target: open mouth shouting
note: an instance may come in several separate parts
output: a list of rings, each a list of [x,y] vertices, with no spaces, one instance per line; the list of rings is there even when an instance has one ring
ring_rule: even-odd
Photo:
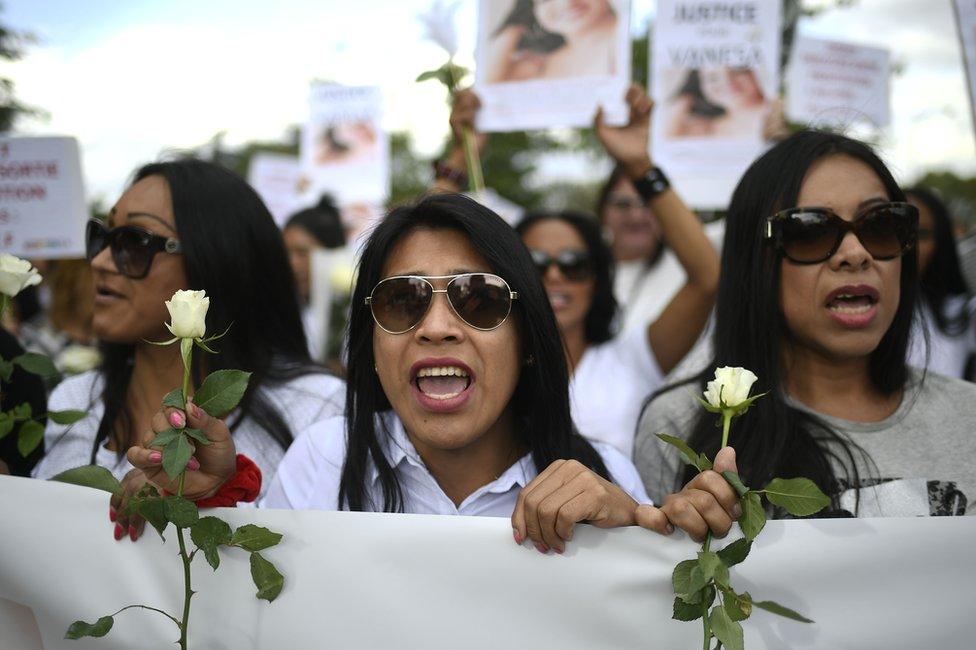
[[[827,294],[826,307],[831,317],[837,322],[846,327],[853,328],[867,327],[874,319],[877,313],[877,304],[880,298],[879,291],[870,285],[848,285],[836,289]]]
[[[411,385],[418,401],[425,409],[441,413],[454,411],[462,407],[468,400],[474,381],[474,375],[470,367],[457,359],[447,358],[429,358],[416,363],[411,367]]]

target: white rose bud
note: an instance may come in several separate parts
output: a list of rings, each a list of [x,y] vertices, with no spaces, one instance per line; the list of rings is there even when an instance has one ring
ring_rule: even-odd
[[[101,363],[101,355],[98,349],[94,347],[77,344],[73,344],[64,349],[58,356],[55,362],[57,367],[67,374],[79,374],[95,368]]]
[[[735,408],[747,400],[752,386],[758,378],[754,373],[749,370],[739,367],[722,367],[715,370],[715,379],[707,383],[704,396],[709,405],[717,409],[724,408]]]
[[[38,271],[27,261],[3,252],[0,256],[0,293],[12,298],[28,286],[39,284],[42,278]]]
[[[206,314],[209,307],[209,298],[205,296],[205,291],[178,290],[169,301],[165,302],[172,321],[166,325],[170,332],[176,337],[184,339],[198,339],[203,337],[206,331],[205,320]]]

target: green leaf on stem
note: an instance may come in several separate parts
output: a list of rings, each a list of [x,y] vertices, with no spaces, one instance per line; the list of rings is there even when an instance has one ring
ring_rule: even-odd
[[[32,420],[23,423],[18,433],[18,437],[17,448],[22,457],[26,457],[40,445],[44,437],[44,426],[38,422]]]
[[[715,588],[711,585],[708,585],[703,588],[690,594],[679,595],[678,597],[687,604],[691,604],[698,605],[700,608],[703,603],[706,608],[711,606],[716,594]]]
[[[721,550],[716,553],[726,567],[731,567],[740,563],[745,560],[751,549],[752,543],[749,539],[741,538],[729,544]]]
[[[16,421],[6,413],[0,413],[0,439],[2,439],[12,431]]]
[[[182,393],[182,389],[178,388],[167,393],[163,400],[162,405],[175,408],[182,410],[184,409],[184,405]]]
[[[88,415],[85,411],[75,410],[65,410],[63,411],[51,411],[47,413],[47,417],[52,421],[60,425],[70,425],[84,418]]]
[[[721,474],[736,491],[740,498],[749,492],[749,488],[745,486],[738,474],[736,472],[728,471],[723,471]]]
[[[783,479],[775,478],[762,490],[771,503],[783,508],[793,515],[800,517],[812,515],[830,505],[831,500],[810,479],[804,478]]]
[[[764,527],[766,522],[766,515],[758,492],[749,492],[743,497],[739,501],[743,513],[739,520],[739,524],[747,540],[751,541],[755,539]]]
[[[197,429],[192,429],[188,428],[183,430],[182,433],[186,435],[195,440],[201,444],[205,445],[210,445],[213,443],[205,435],[201,430]]]
[[[250,558],[250,563],[252,579],[258,590],[256,594],[256,598],[268,600],[270,603],[279,595],[283,587],[284,578],[274,565],[268,561],[256,552],[252,552]]]
[[[205,341],[201,340],[197,340],[196,343],[197,347],[198,347],[211,354],[217,354],[217,352],[213,350],[207,345]]]
[[[25,420],[32,417],[32,409],[30,403],[23,403],[17,406],[16,406],[9,412],[11,417],[16,420]]]
[[[700,472],[712,469],[712,462],[703,454],[699,454],[696,452],[682,440],[673,436],[660,433],[656,436],[663,441],[677,448],[684,458],[686,463],[696,467]]]
[[[162,535],[169,523],[166,512],[166,507],[164,499],[159,497],[144,497],[135,499],[129,502],[129,510],[142,516],[157,532],[161,538],[165,543],[165,537]]]
[[[17,365],[29,373],[45,377],[57,375],[58,371],[53,362],[45,355],[28,352],[12,359],[12,363]]]
[[[68,629],[65,635],[65,639],[76,640],[85,637],[103,637],[111,630],[114,623],[113,617],[109,616],[105,616],[98,619],[95,623],[91,624],[81,620],[75,621]]]
[[[711,611],[709,619],[712,631],[716,638],[725,646],[730,650],[744,650],[744,644],[743,631],[741,625],[737,622],[731,620],[726,611],[722,606],[717,605]]]
[[[187,463],[192,455],[193,449],[186,437],[180,434],[167,443],[162,452],[162,465],[164,470],[169,477],[174,480],[185,470]]]
[[[746,594],[737,594],[732,589],[723,590],[723,606],[731,621],[742,621],[748,619],[752,612],[752,603],[750,597]]]
[[[281,534],[273,532],[266,528],[257,526],[252,524],[247,524],[240,527],[235,530],[229,543],[232,546],[237,546],[248,551],[259,551],[277,545],[282,538]]]
[[[686,595],[694,593],[698,590],[690,590],[690,576],[691,570],[697,566],[698,560],[686,560],[678,563],[675,567],[672,574],[672,584],[675,595]]]
[[[700,566],[696,565],[691,570],[689,575],[688,590],[689,588],[688,595],[703,589],[708,585],[711,580],[711,577],[706,577]]]
[[[0,379],[5,382],[9,382],[13,372],[14,366],[12,362],[0,359]]]
[[[753,602],[753,606],[778,615],[784,617],[801,622],[808,623],[814,623],[814,621],[803,616],[795,611],[772,601],[762,601],[758,602]]]
[[[201,386],[194,396],[193,402],[210,415],[216,417],[221,417],[235,408],[242,398],[246,390],[249,379],[251,373],[235,370],[218,370],[206,377]]]
[[[173,495],[164,498],[166,518],[176,526],[182,528],[186,528],[191,526],[197,522],[199,518],[197,506],[192,502],[178,496]]]
[[[702,551],[698,553],[698,566],[702,572],[706,580],[711,580],[715,575],[717,569],[721,566],[723,566],[719,557],[716,553],[708,551]]]
[[[219,545],[226,545],[230,543],[232,534],[230,526],[222,520],[213,516],[208,516],[199,519],[190,529],[191,540],[204,554],[207,561],[215,571],[218,567],[220,561],[217,549]]]
[[[181,435],[182,431],[174,428],[170,428],[158,433],[150,444],[151,447],[164,447],[169,444],[179,436]]]
[[[679,597],[675,597],[673,605],[673,612],[672,619],[682,621],[692,621],[702,617],[704,607],[700,604],[691,604],[687,603]]]
[[[102,490],[114,494],[122,494],[122,485],[107,468],[96,465],[88,465],[67,470],[56,475],[51,480]]]

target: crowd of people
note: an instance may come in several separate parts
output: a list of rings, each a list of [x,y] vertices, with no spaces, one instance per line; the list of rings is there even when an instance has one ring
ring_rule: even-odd
[[[636,85],[626,93],[631,117],[623,127],[607,126],[598,114],[594,132],[615,165],[595,205],[528,213],[514,226],[466,195],[461,132],[473,128],[480,101],[470,90],[456,94],[451,120],[457,146],[437,166],[430,193],[393,209],[372,229],[361,250],[349,310],[343,367],[337,372],[313,361],[308,345],[323,338],[309,328],[310,252],[346,244],[338,211],[329,200],[293,216],[281,231],[258,196],[242,179],[210,162],[182,159],[143,165],[105,219],[87,224],[87,261],[58,262],[35,296],[25,291],[0,335],[5,359],[23,348],[57,353],[75,345],[97,350],[89,369],[68,370],[53,390],[19,371],[2,388],[3,405],[31,401],[35,411],[81,410],[87,415],[71,425],[48,422],[42,447],[23,459],[8,438],[0,442],[0,471],[46,479],[74,466],[97,464],[110,469],[131,495],[147,484],[175,491],[152,441],[156,433],[188,422],[213,442],[196,448],[182,489],[187,498],[212,499],[232,486],[244,463],[261,471],[254,495],[260,507],[509,516],[516,544],[530,540],[540,552],[562,552],[579,521],[606,527],[638,525],[665,535],[679,527],[696,539],[726,533],[741,513],[734,489],[717,472],[732,468],[750,485],[779,477],[809,476],[833,501],[820,516],[966,515],[976,513],[976,439],[966,431],[976,419],[976,386],[967,382],[976,335],[972,295],[960,269],[951,214],[935,192],[922,187],[903,190],[871,147],[842,135],[808,130],[782,135],[744,172],[719,227],[701,224],[648,154],[651,101]],[[185,412],[161,404],[183,377],[178,347],[151,345],[167,338],[165,301],[178,289],[204,289],[210,298],[207,332],[227,332],[212,355],[194,354],[194,386],[211,371],[234,367],[252,374],[239,408],[219,419],[190,404]],[[768,393],[737,421],[729,448],[720,449],[713,418],[694,399],[720,366],[747,367],[760,377],[754,391]],[[675,435],[716,460],[714,471],[692,473],[655,434]],[[140,537],[145,522],[124,512],[125,496],[112,498],[110,517],[115,539]]]

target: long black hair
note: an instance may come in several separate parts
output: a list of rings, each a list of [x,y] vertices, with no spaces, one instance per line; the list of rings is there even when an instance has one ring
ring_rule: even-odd
[[[365,300],[380,280],[383,264],[402,237],[418,228],[455,230],[466,234],[474,248],[485,258],[492,272],[505,279],[519,295],[513,304],[512,315],[516,317],[522,353],[525,359],[510,405],[515,417],[516,434],[523,445],[530,450],[538,472],[557,459],[576,459],[607,479],[608,472],[596,450],[575,431],[570,414],[567,368],[556,322],[540,278],[525,247],[513,229],[493,211],[461,195],[433,195],[411,205],[396,208],[378,224],[363,247],[359,265],[359,273],[351,301],[349,326],[347,406],[347,453],[341,476],[338,507],[356,511],[380,507],[370,503],[366,487],[370,459],[378,472],[383,495],[382,509],[387,512],[403,511],[402,489],[384,454],[380,437],[390,434],[383,429],[386,420],[376,416],[392,408],[376,374],[373,344],[374,322]]]
[[[347,244],[339,210],[332,196],[324,193],[316,205],[299,211],[290,216],[286,222],[284,228],[299,227],[304,229],[315,238],[320,245],[326,248],[340,248]]]
[[[813,164],[835,154],[852,157],[870,167],[881,181],[891,201],[904,201],[903,193],[881,160],[867,145],[843,136],[815,131],[800,131],[776,145],[752,164],[735,189],[728,212],[713,339],[714,359],[696,379],[704,389],[714,367],[739,366],[753,370],[759,378],[754,392],[770,392],[737,421],[736,429],[746,433],[733,439],[738,465],[747,485],[763,485],[774,477],[807,476],[834,497],[847,486],[856,487],[860,480],[860,467],[874,467],[866,453],[841,433],[833,430],[825,421],[790,404],[783,393],[786,377],[780,344],[790,337],[780,305],[782,254],[766,244],[762,236],[765,218],[796,204],[804,178]],[[906,356],[916,298],[917,254],[913,249],[901,258],[900,302],[892,323],[868,361],[870,381],[879,392],[888,396],[903,388],[909,378]],[[689,442],[692,447],[713,457],[720,443],[715,431],[715,416],[703,411],[693,426]],[[691,472],[685,472],[679,484],[691,479]]]
[[[531,227],[540,222],[551,219],[561,221],[573,228],[583,240],[589,257],[595,283],[592,303],[586,315],[584,336],[587,343],[596,344],[610,340],[614,336],[613,326],[618,306],[613,293],[614,262],[611,251],[603,241],[601,230],[596,219],[584,213],[568,210],[555,212],[543,211],[528,212],[516,226],[516,230],[522,238]]]
[[[216,354],[206,354],[207,369],[241,369],[253,373],[232,429],[248,416],[284,449],[294,437],[280,411],[258,390],[263,386],[313,372],[322,372],[310,361],[293,279],[280,230],[256,192],[237,175],[215,164],[190,158],[146,164],[134,173],[133,184],[152,175],[162,177],[169,187],[177,232],[183,247],[184,266],[188,288],[205,290],[211,301],[206,318],[207,333],[219,333],[230,327],[228,335],[216,343]],[[132,418],[125,401],[132,374],[135,345],[102,342],[103,361],[100,372],[104,380],[104,413],[92,446],[91,463],[104,439],[115,437],[122,455]],[[193,362],[193,383],[199,387],[201,363]],[[194,349],[195,359],[199,360],[200,351]]]
[[[967,310],[962,309],[955,313],[947,313],[947,300],[954,297],[965,298],[969,296],[969,290],[962,274],[960,261],[956,246],[949,209],[943,201],[930,189],[922,187],[915,187],[905,190],[906,197],[916,200],[928,208],[934,223],[933,233],[934,251],[926,269],[920,269],[921,296],[929,308],[939,330],[950,336],[958,336],[969,328],[970,316]]]
[[[566,40],[562,35],[545,30],[536,18],[534,5],[536,0],[516,0],[515,5],[492,35],[496,36],[509,27],[523,27],[523,32],[517,45],[517,50],[527,50],[541,54],[547,54],[557,50],[565,44]]]

